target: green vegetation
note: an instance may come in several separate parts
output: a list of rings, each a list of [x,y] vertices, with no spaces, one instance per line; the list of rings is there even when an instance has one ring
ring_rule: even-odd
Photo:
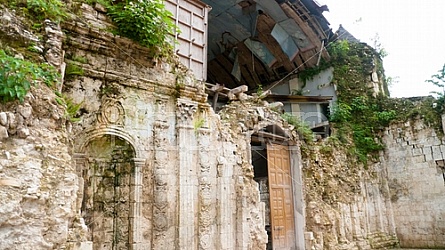
[[[88,62],[87,58],[80,56],[75,56],[71,59],[74,61],[79,62],[83,64],[89,63]]]
[[[69,77],[72,76],[82,76],[84,73],[83,69],[79,66],[75,64],[71,63],[68,63],[65,70],[65,76]]]
[[[60,93],[56,92],[57,97],[56,98],[57,103],[65,108],[65,118],[71,122],[78,122],[82,119],[76,116],[79,110],[83,103],[79,103],[77,104],[73,102],[73,99],[66,96]]]
[[[172,13],[166,10],[162,0],[141,1],[137,0],[76,0],[70,4],[70,10],[62,0],[0,0],[0,2],[17,11],[29,19],[35,22],[29,26],[36,31],[41,30],[43,20],[48,19],[58,23],[68,19],[71,12],[76,12],[75,8],[78,8],[80,3],[84,2],[88,4],[99,3],[107,8],[108,14],[117,25],[117,30],[113,32],[131,39],[146,47],[155,49],[155,56],[162,56],[166,57],[172,54],[174,38],[173,34],[179,32],[172,18]]]
[[[117,25],[118,27],[118,34],[122,35],[140,43],[143,46],[158,49],[157,54],[163,56],[167,56],[172,52],[173,46],[172,41],[173,37],[172,36],[177,30],[172,18],[172,14],[166,10],[162,0],[141,1],[135,0],[127,0],[125,1],[106,1],[105,4],[108,10],[108,14]]]
[[[46,64],[37,64],[29,61],[16,58],[6,54],[4,50],[0,50],[0,65],[3,65],[0,69],[0,99],[5,102],[10,101],[17,100],[23,101],[24,97],[33,85],[40,81],[45,83],[46,85],[51,86],[56,82],[59,76],[54,68]]]
[[[444,105],[443,100],[445,97],[445,63],[442,67],[442,69],[440,70],[435,74],[431,76],[431,79],[425,81],[434,85],[434,86],[442,88],[442,92],[434,91],[432,93],[437,95],[440,102],[440,105],[438,105],[443,111]]]
[[[302,154],[307,156],[311,155],[311,152],[310,147],[314,145],[315,136],[314,135],[308,124],[301,120],[300,118],[293,115],[289,113],[284,113],[280,116],[289,124],[292,125],[299,135],[300,137],[305,143],[301,145],[301,150]]]
[[[314,140],[314,135],[308,124],[307,124],[303,121],[297,117],[289,113],[284,113],[280,116],[291,125],[295,127],[295,129],[306,143],[309,144],[313,144]]]
[[[201,117],[200,118],[194,121],[194,129],[195,133],[197,133],[199,129],[203,127],[205,123],[205,119]]]
[[[31,44],[33,45],[28,46],[27,50],[30,52],[35,53],[40,53],[40,52],[37,48],[35,44]]]
[[[33,20],[42,22],[45,19],[49,19],[55,22],[60,22],[68,18],[68,12],[66,6],[64,2],[59,0],[12,0],[5,2],[11,7],[17,9],[27,17]],[[2,2],[5,0],[0,0]]]
[[[300,73],[299,77],[302,81],[310,79],[328,67],[334,67],[334,83],[337,87],[338,99],[336,104],[332,109],[329,119],[333,127],[331,137],[340,142],[343,147],[347,146],[349,153],[356,157],[357,161],[366,164],[369,159],[378,156],[378,152],[384,149],[380,134],[384,128],[394,121],[406,122],[410,119],[422,118],[426,124],[435,128],[437,133],[441,133],[441,114],[445,108],[444,93],[436,93],[439,97],[436,101],[433,97],[423,98],[416,101],[405,99],[396,99],[380,93],[389,94],[387,88],[380,89],[381,92],[377,94],[372,86],[368,86],[371,72],[376,69],[380,79],[391,82],[391,78],[385,78],[381,59],[387,54],[379,43],[374,49],[363,43],[349,43],[345,41],[338,41],[330,44],[328,48],[331,58],[330,62],[322,62],[319,67]],[[427,82],[443,88],[445,84],[445,64],[443,68]]]
[[[338,41],[331,44],[328,48],[332,60],[328,63],[324,63],[320,65],[321,70],[328,67],[334,67],[334,83],[336,84],[338,93],[338,99],[336,104],[333,108],[329,119],[333,127],[333,132],[332,136],[344,145],[348,145],[348,150],[350,154],[355,156],[358,162],[366,164],[369,158],[376,157],[379,151],[385,148],[384,147],[381,140],[379,134],[383,128],[388,126],[392,121],[398,118],[398,114],[390,98],[381,94],[376,95],[372,86],[367,85],[371,73],[377,63],[377,69],[380,77],[384,77],[383,67],[379,67],[382,55],[377,52],[372,48],[365,44],[359,43],[349,43],[346,41]],[[309,75],[318,74],[319,71],[315,71]]]

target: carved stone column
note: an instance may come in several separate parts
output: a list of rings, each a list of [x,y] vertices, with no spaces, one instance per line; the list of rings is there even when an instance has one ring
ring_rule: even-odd
[[[201,128],[198,128],[198,143],[199,173],[199,182],[198,180],[199,188],[198,192],[199,200],[199,208],[198,212],[199,222],[199,236],[199,250],[208,250],[215,249],[215,244],[213,240],[212,226],[216,224],[215,200],[212,194],[212,190],[216,189],[214,180],[212,180],[211,169],[212,164],[210,158],[212,146],[210,140],[210,135],[211,131],[208,127],[206,119],[206,113],[202,111],[200,119],[204,119],[204,122]]]
[[[131,228],[130,229],[130,242],[132,250],[143,250],[141,245],[142,237],[142,232],[140,223],[141,213],[141,205],[142,183],[142,169],[145,165],[145,159],[133,158],[134,166],[134,175],[131,180],[130,187],[130,224]]]
[[[178,249],[197,249],[197,228],[195,224],[195,219],[197,212],[197,175],[195,165],[196,167],[196,142],[194,128],[193,124],[194,116],[198,108],[197,103],[189,100],[182,99],[178,99],[177,104],[177,132],[179,167],[178,165],[179,177],[179,236],[178,234],[179,244]]]
[[[166,107],[167,101],[166,99],[157,99],[156,103],[155,122],[153,128],[154,155],[153,176],[154,181],[153,192],[153,232],[152,249],[174,249],[174,242],[167,234],[167,230],[169,226],[168,213],[169,204],[167,191],[168,183],[168,172],[166,168],[169,162],[169,158],[167,149],[168,145],[168,140],[167,138],[169,126],[167,119]]]

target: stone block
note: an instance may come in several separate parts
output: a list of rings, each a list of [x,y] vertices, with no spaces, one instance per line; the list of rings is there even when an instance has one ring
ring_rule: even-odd
[[[8,128],[11,129],[15,129],[17,125],[15,114],[11,113],[7,113],[8,115]]]
[[[28,128],[22,127],[20,128],[18,128],[17,131],[17,135],[18,137],[23,139],[29,136],[30,134],[30,132]]]
[[[434,160],[439,160],[443,159],[443,157],[439,146],[432,146],[432,156]]]
[[[85,241],[87,242],[82,242],[78,245],[74,247],[74,250],[93,250],[93,242],[89,241]]]
[[[4,112],[0,112],[0,125],[5,126],[7,126],[8,122],[7,113]]]
[[[9,137],[8,132],[6,128],[7,127],[1,126],[0,127],[0,140],[3,139],[5,139]]]
[[[422,155],[414,156],[412,160],[414,164],[415,163],[421,163],[426,161],[425,155],[421,154]]]
[[[432,140],[433,145],[436,146],[443,144],[442,143],[442,141],[437,137],[433,137]]]
[[[412,149],[412,156],[418,156],[423,155],[423,153],[422,148],[418,148],[416,147]]]
[[[433,159],[432,156],[432,148],[429,146],[425,147],[423,147],[422,150],[422,152],[425,156],[425,160],[428,161],[429,161]]]
[[[20,105],[17,109],[18,112],[23,118],[28,119],[32,114],[32,107],[28,104],[24,105]]]

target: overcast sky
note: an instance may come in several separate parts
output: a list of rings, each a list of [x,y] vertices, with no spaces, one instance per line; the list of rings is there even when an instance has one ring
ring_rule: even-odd
[[[406,0],[316,0],[321,4],[326,4],[330,11],[323,13],[330,23],[334,33],[340,24],[358,39],[373,46],[372,39],[378,34],[380,42],[389,55],[384,58],[384,66],[386,75],[397,80],[390,88],[391,97],[404,97],[430,95],[430,91],[439,90],[431,84],[424,82],[445,65],[445,0],[424,0],[420,1]]]

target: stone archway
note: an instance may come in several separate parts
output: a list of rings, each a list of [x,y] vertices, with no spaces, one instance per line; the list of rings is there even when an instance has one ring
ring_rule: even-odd
[[[140,179],[140,171],[141,165],[139,161],[135,158],[136,152],[132,144],[121,137],[111,134],[102,134],[91,138],[82,148],[83,153],[79,174],[83,182],[83,194],[81,200],[81,214],[85,222],[89,229],[89,240],[92,241],[93,249],[117,249],[134,249],[138,241],[137,233],[138,227],[137,219],[139,215],[138,203],[139,199]]]

